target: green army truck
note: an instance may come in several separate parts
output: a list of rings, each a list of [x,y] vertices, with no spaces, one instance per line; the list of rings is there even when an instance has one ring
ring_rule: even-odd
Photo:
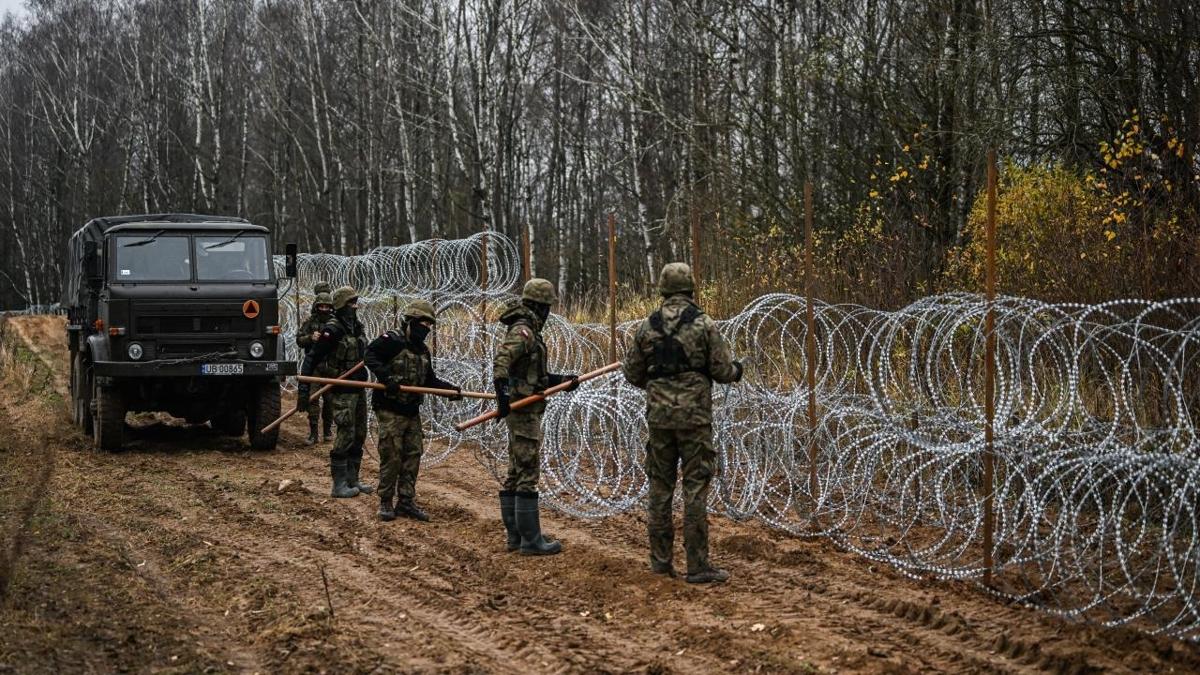
[[[267,229],[237,218],[184,214],[155,214],[92,219],[69,238],[61,306],[67,309],[72,417],[81,431],[92,436],[97,449],[116,450],[122,446],[127,411],[165,412],[194,424],[207,423],[225,435],[240,436],[248,431],[250,447],[261,450],[274,449],[279,430],[264,434],[259,430],[280,415],[280,380],[296,371],[295,363],[286,359],[279,318],[277,280],[272,259],[272,242]],[[289,277],[294,273],[294,263],[289,262]]]

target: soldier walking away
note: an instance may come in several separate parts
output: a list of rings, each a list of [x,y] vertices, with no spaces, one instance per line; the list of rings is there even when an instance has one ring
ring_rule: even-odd
[[[497,398],[497,413],[507,422],[509,441],[509,460],[507,477],[499,494],[502,520],[507,532],[508,551],[520,550],[522,555],[551,555],[561,552],[561,544],[541,533],[537,487],[540,465],[540,448],[542,437],[541,416],[546,406],[544,400],[518,410],[510,410],[510,400],[523,398],[569,381],[571,392],[578,387],[578,376],[547,373],[547,350],[541,334],[551,308],[557,301],[554,286],[546,279],[534,278],[525,283],[520,301],[507,308],[499,319],[508,331],[494,358],[494,385]]]
[[[330,285],[325,282],[318,282],[314,287],[315,297],[310,315],[297,331],[296,342],[305,356],[308,354],[324,326],[332,318],[333,306]],[[333,412],[332,407],[332,394],[327,392],[313,405],[308,406],[308,416],[310,432],[305,445],[315,445],[318,441],[318,422],[323,418],[323,440],[327,442],[332,439]],[[298,396],[303,396],[307,402],[310,389],[308,383],[301,383],[298,389]],[[317,368],[316,375],[324,377],[337,377],[338,373],[331,373],[328,367]]]
[[[730,350],[713,321],[693,302],[694,283],[689,265],[671,262],[662,269],[659,288],[664,302],[638,328],[623,361],[623,374],[632,385],[646,390],[649,434],[645,469],[649,480],[648,521],[651,571],[674,577],[673,556],[674,527],[672,509],[678,465],[682,464],[684,542],[687,559],[687,582],[692,583],[726,582],[730,574],[710,564],[708,553],[707,498],[716,460],[712,442],[712,382],[727,383],[740,381],[743,371],[742,363],[732,360]]]
[[[399,330],[389,330],[368,345],[364,361],[373,374],[387,389],[372,396],[372,405],[376,412],[379,431],[380,479],[378,488],[380,498],[379,519],[389,522],[399,515],[425,522],[430,518],[415,502],[415,487],[424,447],[420,408],[424,400],[424,395],[400,392],[399,387],[403,385],[448,389],[461,392],[461,388],[436,377],[426,339],[435,324],[434,307],[426,300],[416,300],[405,309],[403,324]],[[462,400],[460,393],[449,400]],[[393,496],[399,497],[393,506]]]
[[[367,427],[367,414],[364,388],[336,387],[332,391],[332,406],[337,432],[330,454],[330,463],[333,482],[332,497],[345,498],[373,492],[375,487],[359,482],[359,476]],[[366,343],[361,323],[357,319],[358,294],[352,287],[342,286],[332,293],[333,316],[323,327],[302,366],[302,374],[310,375],[323,367],[337,375],[349,370],[364,358]],[[349,379],[366,381],[366,372],[360,368]],[[303,411],[307,403],[307,396],[302,396],[297,402]]]

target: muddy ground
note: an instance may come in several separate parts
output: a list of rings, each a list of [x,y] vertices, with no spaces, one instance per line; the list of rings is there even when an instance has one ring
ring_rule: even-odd
[[[696,587],[648,573],[641,513],[591,522],[545,513],[544,526],[565,542],[564,555],[529,559],[505,552],[491,476],[466,453],[424,471],[418,490],[434,522],[377,522],[374,497],[335,501],[328,497],[327,446],[305,447],[301,419],[288,422],[278,451],[263,454],[206,429],[135,419],[128,451],[101,455],[71,427],[67,411],[63,322],[56,317],[23,317],[5,321],[0,426],[0,672],[733,672],[1011,672],[1190,671],[1200,669],[1200,657],[1192,645],[1136,633],[1076,624],[996,601],[967,584],[911,580],[821,542],[798,540],[756,524],[713,519],[714,558],[734,574],[726,586]],[[295,481],[291,490],[277,491],[282,480]]]

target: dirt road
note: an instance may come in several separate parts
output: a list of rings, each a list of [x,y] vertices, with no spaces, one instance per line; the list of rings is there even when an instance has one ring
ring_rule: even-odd
[[[651,575],[645,565],[644,517],[636,512],[598,522],[546,514],[545,528],[564,541],[565,554],[537,560],[506,553],[494,503],[496,484],[471,456],[461,455],[422,473],[420,496],[434,522],[377,522],[375,499],[330,500],[325,447],[306,448],[300,419],[288,423],[277,452],[252,453],[243,441],[150,419],[134,420],[127,452],[100,455],[72,429],[62,400],[66,388],[62,321],[32,316],[6,321],[0,408],[0,534],[0,672],[158,671],[165,672],[809,672],[1000,672],[1187,671],[1200,669],[1200,660],[1193,646],[1134,633],[1066,623],[1027,609],[1002,605],[965,584],[912,581],[822,543],[797,540],[755,524],[713,520],[714,557],[734,574],[726,586],[696,587]],[[291,490],[277,491],[282,480],[294,481]]]

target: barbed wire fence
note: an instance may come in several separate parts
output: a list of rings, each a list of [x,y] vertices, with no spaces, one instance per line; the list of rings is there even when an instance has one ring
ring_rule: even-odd
[[[1023,298],[952,294],[927,297],[895,312],[812,301],[816,427],[807,418],[808,303],[802,295],[764,295],[719,325],[747,367],[743,382],[714,390],[714,432],[720,467],[711,495],[713,510],[736,520],[756,519],[796,536],[822,538],[912,576],[976,581],[995,594],[1058,614],[1195,640],[1200,628],[1200,609],[1195,602],[1200,554],[1200,449],[1193,417],[1200,391],[1200,297],[1158,302],[1120,300],[1098,305],[1049,304]],[[432,301],[438,312],[435,365],[440,375],[471,390],[490,388],[491,358],[503,328],[487,318],[514,296],[522,271],[517,245],[495,232],[456,241],[423,242],[354,256],[300,256],[300,286],[307,290],[318,279],[360,290],[360,315],[370,336],[396,325],[406,303],[418,297]],[[551,398],[544,417],[542,484],[546,501],[565,514],[596,519],[637,508],[646,494],[644,394],[615,373],[586,383],[576,392]],[[437,464],[458,450],[469,450],[498,478],[506,465],[506,440],[502,424],[484,424],[458,434],[453,424],[489,409],[485,401],[429,401],[426,463]],[[570,324],[553,314],[545,331],[553,371],[582,372],[604,365],[611,351],[610,325]],[[993,311],[995,397],[992,490],[986,485],[986,316]],[[294,294],[284,294],[281,311],[290,343],[295,328]],[[638,322],[616,324],[618,343],[628,340]],[[988,497],[994,502],[994,529],[985,547]]]

